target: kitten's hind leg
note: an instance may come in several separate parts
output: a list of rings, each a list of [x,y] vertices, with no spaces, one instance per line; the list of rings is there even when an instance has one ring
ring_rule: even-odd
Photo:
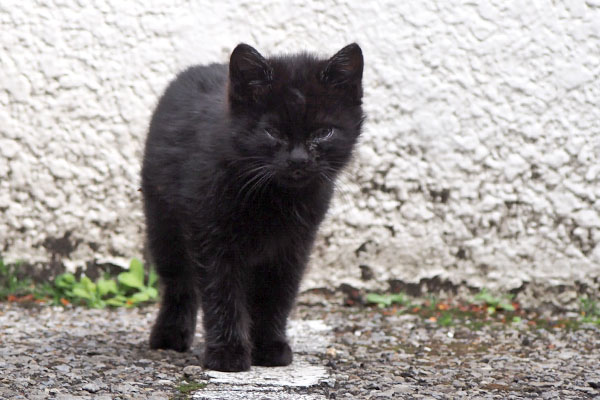
[[[154,209],[154,204],[148,199],[146,203],[148,244],[159,278],[162,290],[160,311],[151,332],[150,339],[150,348],[155,349],[171,349],[182,352],[187,350],[191,347],[195,330],[199,299],[196,278],[187,258],[183,241],[176,222],[170,219],[163,209]]]
[[[301,267],[284,268],[279,266],[257,268],[253,277],[252,296],[252,335],[253,341],[252,364],[262,366],[282,366],[289,365],[292,361],[293,357],[291,348],[288,343],[286,333],[287,318],[293,306],[295,297],[297,293],[301,275]]]
[[[161,284],[163,288],[160,311],[151,332],[150,339],[150,347],[153,349],[172,349],[181,352],[189,350],[193,340],[196,324],[196,320],[198,305],[198,297],[196,293],[196,288],[183,280],[182,279],[163,279]]]

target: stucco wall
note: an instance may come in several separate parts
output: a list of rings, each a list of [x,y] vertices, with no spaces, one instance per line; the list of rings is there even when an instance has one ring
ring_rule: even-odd
[[[434,276],[471,286],[510,289],[526,283],[542,287],[583,283],[597,289],[600,272],[600,8],[599,0],[542,1],[420,2],[362,0],[345,4],[333,1],[251,1],[229,2],[199,1],[62,1],[44,2],[3,0],[0,4],[0,250],[6,259],[36,261],[61,260],[71,268],[95,259],[123,260],[141,254],[143,229],[138,177],[142,146],[150,114],[162,90],[175,73],[189,64],[227,60],[229,52],[240,41],[250,43],[266,54],[304,49],[329,55],[351,41],[359,42],[365,54],[365,106],[368,116],[364,138],[320,236],[306,287],[345,283],[385,288],[389,279],[411,282]]]

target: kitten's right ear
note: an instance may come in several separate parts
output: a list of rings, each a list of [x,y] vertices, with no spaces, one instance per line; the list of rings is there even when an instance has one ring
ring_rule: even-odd
[[[338,88],[347,91],[347,98],[360,104],[362,96],[362,79],[364,63],[363,58],[362,51],[358,44],[353,43],[343,48],[327,61],[320,75],[321,82],[331,87]]]
[[[269,90],[273,77],[273,70],[266,60],[257,50],[250,46],[242,43],[237,46],[233,51],[230,58],[229,69],[229,92],[230,100],[234,102],[258,102],[263,95]]]
[[[353,84],[360,84],[362,79],[364,62],[361,49],[358,44],[353,43],[344,47],[328,60],[321,74],[322,81],[335,86]]]

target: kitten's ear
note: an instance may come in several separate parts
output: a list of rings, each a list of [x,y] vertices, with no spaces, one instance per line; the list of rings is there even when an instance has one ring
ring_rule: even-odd
[[[229,96],[232,101],[258,101],[261,96],[265,94],[270,87],[273,77],[273,70],[266,60],[257,50],[250,46],[242,43],[237,46],[233,51],[230,58],[229,69],[229,78],[230,82],[229,89]]]
[[[343,48],[327,61],[325,67],[321,72],[321,80],[326,84],[334,86],[347,86],[359,89],[356,94],[359,98],[362,97],[362,92],[361,83],[363,71],[363,57],[361,49],[355,42]]]

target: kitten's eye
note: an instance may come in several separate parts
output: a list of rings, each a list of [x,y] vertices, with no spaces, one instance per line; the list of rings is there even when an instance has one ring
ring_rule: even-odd
[[[270,139],[275,140],[279,140],[280,136],[281,136],[278,130],[274,128],[270,127],[263,128],[265,133]]]
[[[329,127],[331,128],[322,128],[315,131],[313,135],[316,140],[321,141],[327,140],[331,138],[333,136],[334,132],[334,128]]]

